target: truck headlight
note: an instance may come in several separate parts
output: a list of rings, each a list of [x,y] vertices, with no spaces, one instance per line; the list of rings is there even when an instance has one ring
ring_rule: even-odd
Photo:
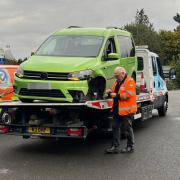
[[[19,67],[16,72],[15,75],[20,78],[22,78],[24,75],[24,70],[20,67]]]
[[[75,72],[71,73],[68,75],[68,79],[71,80],[77,81],[80,80],[84,80],[88,79],[91,75],[92,74],[92,70],[85,70],[83,71]]]

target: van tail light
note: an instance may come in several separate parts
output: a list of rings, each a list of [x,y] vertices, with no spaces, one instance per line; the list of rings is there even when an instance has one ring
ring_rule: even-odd
[[[9,127],[1,125],[0,126],[0,133],[8,133],[9,131]]]
[[[83,129],[81,128],[68,128],[66,132],[67,135],[70,136],[77,136],[78,137],[83,136]]]

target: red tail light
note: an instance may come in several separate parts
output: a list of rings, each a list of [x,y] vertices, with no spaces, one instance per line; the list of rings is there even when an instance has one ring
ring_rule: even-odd
[[[67,133],[68,136],[83,136],[83,129],[81,128],[71,128],[67,129],[66,133]]]
[[[101,109],[101,106],[100,102],[92,102],[92,106],[95,106]]]
[[[9,132],[9,128],[6,126],[2,126],[1,124],[0,129],[0,133],[8,133]]]

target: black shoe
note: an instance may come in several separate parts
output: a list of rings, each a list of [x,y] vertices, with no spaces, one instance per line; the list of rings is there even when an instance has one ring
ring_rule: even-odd
[[[134,152],[134,148],[133,147],[129,147],[129,146],[121,150],[121,153],[133,153]]]
[[[118,147],[114,146],[111,147],[106,149],[105,152],[107,154],[116,154],[120,153],[120,151]]]

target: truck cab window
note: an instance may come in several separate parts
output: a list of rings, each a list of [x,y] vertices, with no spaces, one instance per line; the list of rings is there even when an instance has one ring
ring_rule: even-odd
[[[156,59],[153,55],[151,58],[152,60],[153,74],[155,77],[157,74],[157,70]]]
[[[160,58],[158,57],[156,57],[157,65],[158,70],[159,74],[161,77],[162,78],[164,79],[163,71],[162,66],[160,60]]]
[[[137,57],[138,66],[137,69],[139,71],[143,71],[144,67],[144,64],[143,57]]]

